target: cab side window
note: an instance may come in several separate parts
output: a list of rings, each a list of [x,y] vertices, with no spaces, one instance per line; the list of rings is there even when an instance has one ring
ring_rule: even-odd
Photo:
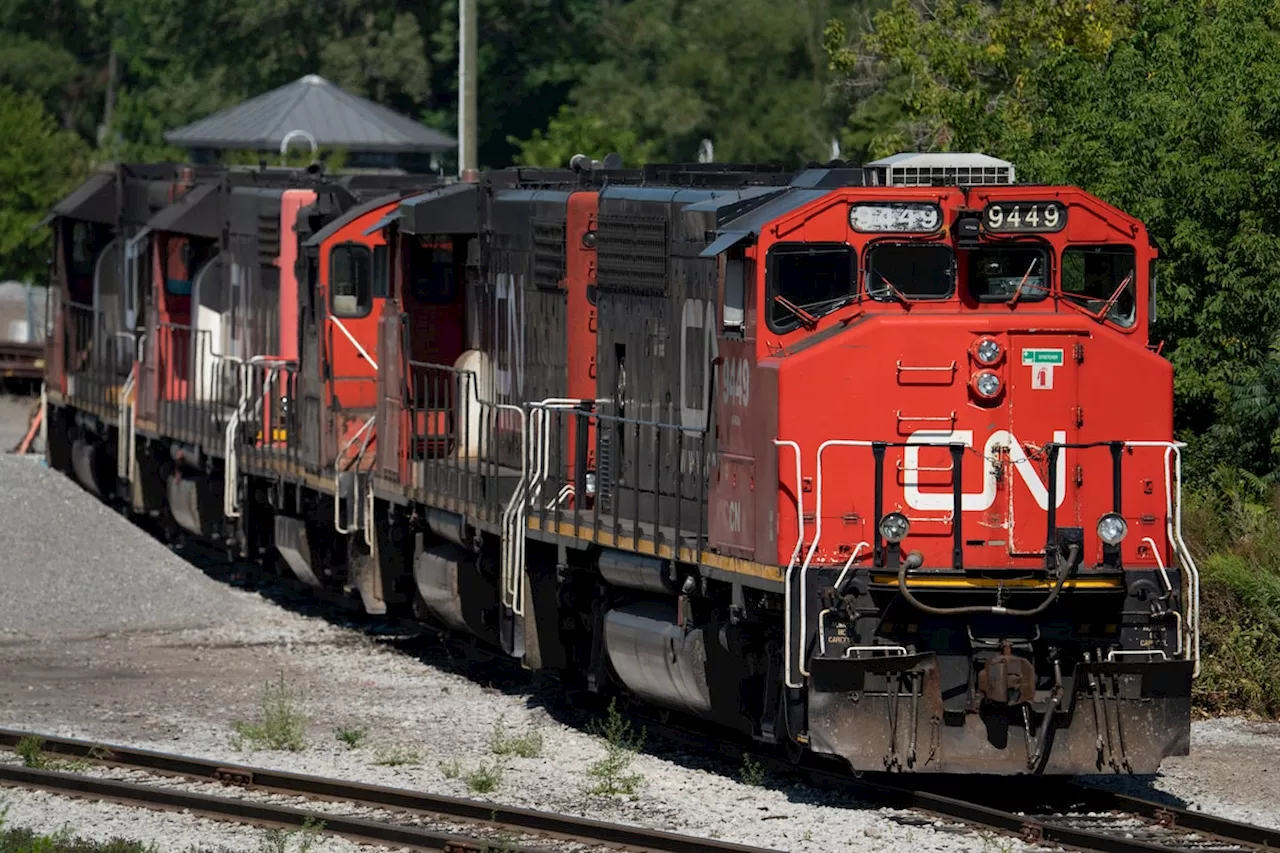
[[[796,309],[812,317],[822,316],[852,301],[856,293],[856,263],[854,250],[850,246],[839,244],[777,244],[770,250],[767,263],[768,283],[768,327],[775,332],[788,332],[798,327],[805,321]]]
[[[1136,264],[1134,248],[1125,246],[1069,247],[1062,255],[1061,288],[1064,296],[1095,314],[1104,312],[1105,319],[1123,327],[1132,327],[1136,321]]]
[[[343,244],[332,249],[329,261],[329,281],[332,314],[337,317],[362,317],[367,315],[371,308],[372,255],[368,247],[357,244]]]

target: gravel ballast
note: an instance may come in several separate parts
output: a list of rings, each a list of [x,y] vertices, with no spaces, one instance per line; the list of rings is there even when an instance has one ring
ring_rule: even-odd
[[[209,625],[219,621],[251,618],[254,608],[246,606],[248,597],[212,580],[64,476],[46,466],[41,458],[0,455],[0,609],[0,640],[13,636],[50,639]]]
[[[638,824],[784,850],[973,851],[1034,849],[1022,843],[855,801],[846,793],[768,776],[762,788],[743,783],[739,769],[711,756],[659,749],[636,756],[627,772],[643,777],[635,794],[611,797],[587,793],[596,780],[587,771],[606,751],[587,729],[599,712],[574,709],[562,692],[534,681],[509,664],[468,665],[458,651],[433,639],[352,626],[342,614],[321,607],[275,604],[276,591],[249,592],[212,580],[57,474],[27,460],[0,460],[0,547],[0,627],[0,703],[0,725],[294,771],[443,793]],[[281,676],[302,693],[296,707],[306,715],[306,748],[299,752],[235,750],[233,723],[257,716],[264,683]],[[1215,782],[1220,801],[1186,787],[1214,756],[1200,745],[1213,730],[1198,724],[1194,758],[1172,763],[1156,787],[1209,803],[1245,802],[1253,793],[1225,780],[1240,765],[1228,766]],[[21,792],[10,820],[50,830],[75,819],[60,799]],[[536,757],[494,754],[494,731],[514,737],[537,731],[543,747]],[[470,791],[465,777],[482,766],[502,769],[497,790],[480,796]],[[364,731],[365,737],[354,750],[337,740],[337,729]],[[1240,735],[1280,744],[1275,730]],[[260,835],[241,835],[252,850]],[[40,518],[43,525],[16,524]]]

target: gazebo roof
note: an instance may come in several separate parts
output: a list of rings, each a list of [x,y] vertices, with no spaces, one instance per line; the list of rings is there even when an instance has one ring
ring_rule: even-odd
[[[372,101],[351,94],[317,75],[306,75],[298,80],[165,134],[166,142],[186,148],[278,150],[285,137],[293,131],[302,131],[310,135],[319,146],[374,152],[436,152],[456,148],[456,140]]]

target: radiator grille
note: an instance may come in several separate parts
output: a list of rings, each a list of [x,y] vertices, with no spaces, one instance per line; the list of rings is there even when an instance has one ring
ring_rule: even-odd
[[[653,295],[665,295],[668,291],[668,254],[669,224],[666,219],[628,216],[611,216],[601,215],[599,219],[597,259],[598,267],[598,286],[601,291]]]
[[[553,290],[559,289],[565,277],[566,267],[565,224],[558,221],[541,221],[535,220],[533,224],[533,282],[537,288]]]

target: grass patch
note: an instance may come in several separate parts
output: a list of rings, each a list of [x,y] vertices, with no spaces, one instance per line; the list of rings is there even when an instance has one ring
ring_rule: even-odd
[[[302,697],[301,692],[289,684],[282,673],[277,680],[265,683],[257,722],[251,723],[240,721],[233,723],[234,735],[231,742],[235,749],[258,749],[300,751],[305,747],[305,729],[306,719],[300,708]]]
[[[7,830],[0,827],[0,853],[160,853],[156,846],[121,838],[114,838],[104,841],[94,841],[74,836],[68,829],[51,834],[39,834],[27,829],[15,829]]]
[[[356,749],[364,742],[367,737],[367,730],[356,728],[344,728],[340,727],[335,730],[335,737],[339,742],[344,744],[350,749]]]
[[[379,750],[375,759],[376,764],[390,767],[409,765],[416,765],[421,763],[421,756],[415,749],[399,745],[393,745]]]
[[[500,756],[514,755],[524,758],[533,758],[541,755],[543,747],[543,739],[541,733],[532,729],[520,736],[511,736],[506,733],[503,718],[499,717],[490,736],[490,748],[493,754]]]
[[[472,792],[483,794],[496,790],[501,783],[503,776],[502,768],[496,763],[491,766],[483,763],[463,776],[463,781]]]
[[[455,760],[444,762],[440,762],[438,765],[445,779],[456,779],[460,777],[462,773],[462,769],[460,763]]]
[[[1197,708],[1206,714],[1243,714],[1275,718],[1280,715],[1280,513],[1276,512],[1280,492],[1259,480],[1236,471],[1219,470],[1210,479],[1210,483],[1188,496],[1183,510],[1186,537],[1201,571],[1202,675],[1194,682],[1193,697]]]
[[[604,758],[590,765],[587,772],[596,782],[588,789],[589,793],[609,796],[634,794],[644,780],[641,774],[628,772],[632,760],[642,747],[646,732],[642,729],[637,736],[630,722],[623,717],[617,708],[617,700],[612,698],[603,724],[598,722],[591,727],[592,733],[604,739],[606,751]]]

